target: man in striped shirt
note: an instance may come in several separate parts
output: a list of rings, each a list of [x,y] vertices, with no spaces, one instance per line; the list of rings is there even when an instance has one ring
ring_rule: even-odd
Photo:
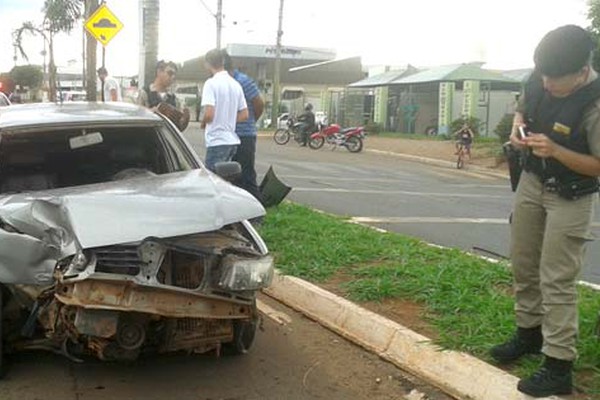
[[[262,196],[257,184],[257,176],[255,168],[255,159],[257,136],[256,122],[261,116],[264,110],[264,103],[260,95],[260,92],[255,82],[245,74],[233,68],[231,57],[223,50],[225,68],[229,73],[242,87],[244,95],[248,108],[249,116],[247,120],[237,123],[235,131],[240,139],[240,144],[232,161],[237,161],[242,166],[242,174],[237,185],[247,191],[260,201],[262,201]]]

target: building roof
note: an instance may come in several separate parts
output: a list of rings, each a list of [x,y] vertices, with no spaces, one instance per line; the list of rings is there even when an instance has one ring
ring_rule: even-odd
[[[505,76],[520,82],[525,83],[529,78],[533,72],[533,68],[529,68],[527,69],[521,69],[505,71],[500,72]]]
[[[348,86],[351,88],[366,88],[380,86],[384,86],[389,84],[394,81],[415,73],[419,71],[414,67],[409,65],[405,69],[388,71],[383,73],[368,77],[362,80],[353,83]]]
[[[320,48],[312,48],[292,46],[282,46],[281,57],[283,59],[306,60],[333,60],[336,56],[335,50]],[[228,44],[226,49],[230,56],[235,57],[267,58],[274,59],[276,58],[276,46],[272,45],[238,44]]]
[[[362,64],[361,57],[351,57],[343,59],[325,61],[296,67],[290,68],[289,73],[293,76],[295,81],[300,82],[316,84],[339,85],[345,86],[365,76],[362,69]]]
[[[483,69],[477,64],[458,64],[454,65],[447,65],[430,68],[411,75],[402,77],[391,82],[392,85],[399,85],[425,83],[446,82],[461,82],[467,80],[483,81],[503,83],[518,83],[515,79],[510,78],[499,73]]]
[[[304,84],[316,84],[325,83],[329,85],[340,85],[344,86],[349,83],[363,78],[362,66],[358,66],[361,58],[355,58],[334,61],[335,52],[326,49],[293,47],[283,47],[281,65],[281,83],[297,85]],[[234,67],[244,72],[259,83],[265,80],[272,80],[274,76],[275,62],[275,54],[271,51],[275,48],[271,46],[231,44],[227,47],[227,51],[231,55]],[[176,75],[179,82],[202,82],[207,80],[210,76],[204,64],[204,55],[184,62]],[[289,72],[303,66],[311,67],[304,70],[293,72]],[[332,66],[327,63],[321,66],[322,62],[332,61]],[[332,72],[326,72],[331,68],[339,68]],[[340,68],[348,68],[346,72],[342,73]]]

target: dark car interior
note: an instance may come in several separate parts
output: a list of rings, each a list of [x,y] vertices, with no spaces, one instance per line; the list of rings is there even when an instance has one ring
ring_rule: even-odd
[[[173,153],[172,149],[167,150],[168,144],[162,139],[159,131],[153,127],[130,127],[128,128],[107,128],[91,129],[86,132],[80,129],[74,130],[55,130],[44,132],[29,132],[2,135],[0,143],[0,192],[5,193],[43,190],[99,183],[121,179],[132,174],[122,172],[133,171],[149,174],[162,174],[186,169],[172,161],[168,154]],[[71,140],[93,132],[102,141],[98,143],[89,143],[80,147],[73,146]]]

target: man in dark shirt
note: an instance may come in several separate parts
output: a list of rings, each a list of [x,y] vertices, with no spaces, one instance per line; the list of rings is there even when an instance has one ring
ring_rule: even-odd
[[[240,144],[234,157],[233,160],[241,164],[242,170],[242,176],[236,184],[247,191],[254,196],[257,200],[262,201],[262,196],[257,184],[257,176],[255,168],[255,159],[257,139],[257,132],[256,123],[260,118],[264,110],[264,103],[260,95],[260,92],[255,82],[245,74],[234,68],[231,58],[226,51],[223,51],[225,68],[229,73],[241,86],[247,103],[249,116],[247,120],[237,123],[235,131],[240,139]]]
[[[157,63],[155,79],[151,84],[140,90],[139,94],[138,103],[139,104],[149,108],[158,110],[173,122],[181,131],[185,130],[189,123],[190,117],[189,109],[182,106],[171,89],[176,77],[177,70],[177,66],[174,62],[161,60]]]

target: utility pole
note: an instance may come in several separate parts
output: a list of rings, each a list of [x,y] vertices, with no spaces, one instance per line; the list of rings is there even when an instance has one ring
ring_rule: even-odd
[[[223,16],[222,11],[222,0],[218,0],[217,8],[217,12],[215,16],[216,20],[216,27],[217,31],[216,38],[216,44],[218,49],[222,48],[221,47],[222,29]]]
[[[155,80],[156,65],[158,58],[160,8],[160,0],[139,0],[140,10],[140,60],[139,83],[140,88],[150,85]]]
[[[283,18],[284,0],[280,0],[279,17],[277,36],[276,49],[276,55],[274,73],[273,85],[271,118],[272,124],[277,127],[277,120],[279,113],[280,91],[281,50],[281,44],[283,32],[282,27]]]
[[[96,76],[97,64],[97,41],[86,29],[86,47],[85,70],[85,74],[84,78],[86,82],[85,86],[86,90],[86,97],[88,101],[97,101],[97,80]],[[99,0],[85,0],[85,21],[95,12],[99,5]]]

